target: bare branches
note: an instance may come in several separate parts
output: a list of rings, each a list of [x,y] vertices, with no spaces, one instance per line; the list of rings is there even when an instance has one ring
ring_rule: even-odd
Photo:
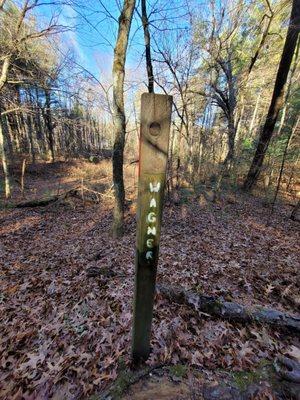
[[[269,20],[268,21],[261,35],[260,43],[259,44],[254,54],[251,59],[248,70],[248,76],[249,76],[254,66],[263,47],[266,41],[267,36],[268,36],[271,24],[274,17],[274,13],[271,7],[269,0],[265,0],[267,4],[269,10],[271,15],[265,14],[263,18],[265,17]]]

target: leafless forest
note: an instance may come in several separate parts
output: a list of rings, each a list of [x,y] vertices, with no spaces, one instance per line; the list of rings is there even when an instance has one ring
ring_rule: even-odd
[[[95,0],[0,0],[0,400],[186,399],[225,400],[300,399],[300,237],[299,233],[300,211],[300,0]],[[150,176],[157,181],[150,181],[150,212],[144,222],[145,198],[141,189]],[[150,349],[137,362],[134,349],[140,343]],[[141,111],[142,93],[147,93],[144,107]],[[142,252],[143,239],[151,251]],[[143,253],[150,264],[141,264]],[[161,137],[165,147],[156,146]],[[165,119],[152,122],[159,115]],[[154,104],[167,104],[158,109]]]

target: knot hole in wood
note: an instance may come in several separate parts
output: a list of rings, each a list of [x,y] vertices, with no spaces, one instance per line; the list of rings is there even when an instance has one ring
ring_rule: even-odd
[[[161,127],[159,123],[157,122],[152,122],[149,126],[149,131],[150,135],[154,136],[155,137],[159,136],[161,133]]]

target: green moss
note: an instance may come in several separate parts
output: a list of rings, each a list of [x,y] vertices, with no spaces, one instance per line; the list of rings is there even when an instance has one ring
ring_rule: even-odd
[[[212,302],[205,305],[205,312],[207,312],[209,314],[218,314],[221,310],[222,306],[222,302],[216,299]]]
[[[0,209],[11,209],[15,207],[13,203],[12,202],[8,202],[0,201]]]
[[[111,397],[116,400],[121,398],[124,393],[132,383],[132,382],[134,378],[134,372],[127,368],[125,362],[122,358],[120,358],[118,366],[118,376],[116,379],[110,392]]]
[[[276,381],[276,376],[274,368],[272,364],[267,360],[261,360],[259,368],[253,371],[243,371],[233,372],[231,375],[233,380],[233,384],[239,389],[243,391],[250,385],[264,380],[268,381],[275,385]]]
[[[253,371],[240,371],[232,373],[233,382],[236,387],[241,390],[245,390],[249,385],[257,381],[258,377],[256,371],[252,372]]]
[[[169,367],[169,371],[171,375],[177,378],[182,378],[186,376],[187,372],[187,366],[182,364],[178,364]]]

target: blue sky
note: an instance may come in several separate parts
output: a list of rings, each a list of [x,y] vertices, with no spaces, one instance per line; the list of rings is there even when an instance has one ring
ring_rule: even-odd
[[[77,61],[100,80],[109,80],[111,74],[113,54],[113,47],[115,43],[118,25],[117,20],[120,14],[120,4],[123,2],[119,0],[76,0],[60,1],[55,5],[49,0],[49,5],[45,5],[37,8],[35,12],[47,19],[54,14],[59,15],[59,23],[71,27],[68,32],[63,34],[63,39],[65,46],[62,51],[72,48],[76,55]],[[176,16],[176,24],[185,24],[184,15],[184,10],[181,5],[188,0],[149,0],[148,5],[148,12],[155,10],[151,16],[156,27],[173,29]],[[127,68],[131,73],[132,77],[140,79],[142,75],[145,75],[145,67],[143,57],[144,48],[143,37],[143,33],[139,16],[135,12],[132,24],[127,59]],[[139,0],[137,0],[137,8],[140,8]],[[166,16],[170,19],[167,21],[163,20]]]
[[[76,53],[77,62],[93,74],[99,79],[107,79],[111,74],[113,55],[113,47],[115,43],[118,25],[117,24],[117,19],[120,13],[117,2],[113,0],[103,0],[104,8],[99,2],[85,1],[80,0],[80,5],[68,5],[61,1],[59,5],[53,5],[50,0],[49,4],[36,8],[36,13],[40,18],[42,15],[45,22],[53,15],[59,15],[58,20],[59,23],[70,28],[67,32],[61,36],[65,46],[61,46],[64,53],[71,49]],[[131,37],[127,57],[127,68],[132,69],[137,67],[138,56],[143,51],[138,42],[142,39],[140,25],[137,14],[133,20],[131,32]],[[134,34],[134,45],[132,38]],[[108,13],[112,16],[111,18]]]

